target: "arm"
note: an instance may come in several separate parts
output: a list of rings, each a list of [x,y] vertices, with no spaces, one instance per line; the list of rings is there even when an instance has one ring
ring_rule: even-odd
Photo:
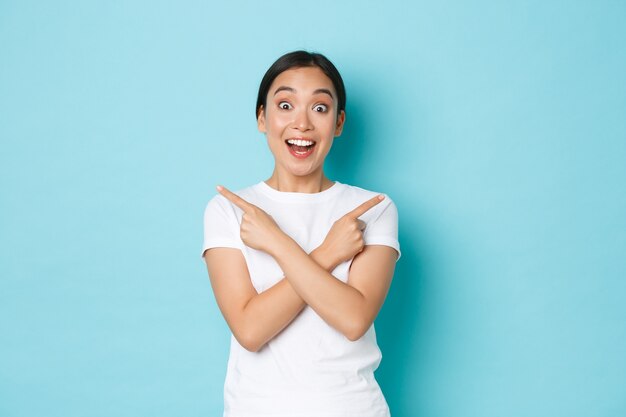
[[[342,333],[350,340],[358,340],[369,328],[385,299],[393,274],[397,254],[393,248],[382,246],[371,246],[364,249],[363,234],[364,223],[357,218],[382,201],[383,196],[378,196],[362,204],[335,222],[320,249],[324,260],[330,254],[338,261],[327,270],[321,267],[304,252],[294,240],[282,232],[270,216],[262,210],[222,187],[218,187],[218,191],[229,200],[243,210],[240,237],[247,246],[266,252],[275,258],[295,292],[308,304],[330,325]],[[328,272],[343,261],[351,259],[355,256],[347,285]]]
[[[245,260],[240,250],[231,248],[214,248],[206,251],[204,255],[212,287],[218,306],[233,334],[240,344],[249,351],[257,351],[286,327],[300,312],[306,305],[300,296],[296,293],[288,280],[283,279],[270,288],[259,294],[252,285]],[[332,271],[331,258],[318,248],[305,257],[326,271]]]
[[[352,341],[359,339],[368,330],[381,308],[388,291],[394,272],[397,253],[393,248],[385,246],[367,246],[353,260],[349,274],[348,283],[343,283],[311,260],[293,240],[286,237],[281,240],[272,256],[276,259],[296,293],[309,305],[331,326],[339,331]]]

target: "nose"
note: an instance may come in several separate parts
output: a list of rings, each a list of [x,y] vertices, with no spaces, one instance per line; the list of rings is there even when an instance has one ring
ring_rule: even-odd
[[[301,131],[305,131],[310,130],[313,128],[307,109],[302,109],[296,113],[294,123],[295,128]]]

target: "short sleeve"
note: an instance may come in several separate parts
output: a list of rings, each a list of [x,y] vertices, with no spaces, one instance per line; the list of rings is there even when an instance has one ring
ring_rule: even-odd
[[[385,197],[387,201],[380,202],[381,209],[377,210],[374,217],[368,221],[363,236],[365,245],[383,245],[393,247],[398,253],[397,261],[401,255],[400,247],[398,239],[398,214],[397,207],[389,197]]]
[[[207,203],[204,213],[204,237],[201,256],[204,256],[204,252],[208,249],[218,247],[226,247],[230,248],[243,249],[243,244],[240,238],[240,227],[238,219],[232,206],[222,195],[217,195]]]

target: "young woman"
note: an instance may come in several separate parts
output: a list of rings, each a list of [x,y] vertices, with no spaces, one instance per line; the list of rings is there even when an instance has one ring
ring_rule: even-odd
[[[335,137],[340,135],[344,124],[346,95],[342,78],[333,64],[321,54],[296,51],[282,56],[269,68],[261,82],[256,107],[258,130],[264,134],[275,161],[273,173],[267,180],[234,193],[221,186],[217,187],[219,194],[209,201],[204,214],[204,239],[203,252],[216,301],[232,333],[230,353],[224,390],[225,417],[389,417],[388,405],[373,375],[381,360],[373,323],[386,297],[400,252],[397,237],[397,209],[389,197],[327,179],[322,166]]]

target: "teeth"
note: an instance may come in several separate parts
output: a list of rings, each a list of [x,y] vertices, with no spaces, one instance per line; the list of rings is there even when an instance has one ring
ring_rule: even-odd
[[[293,139],[289,139],[287,142],[290,144],[300,146],[309,146],[314,144],[314,142],[313,141],[305,140]]]

